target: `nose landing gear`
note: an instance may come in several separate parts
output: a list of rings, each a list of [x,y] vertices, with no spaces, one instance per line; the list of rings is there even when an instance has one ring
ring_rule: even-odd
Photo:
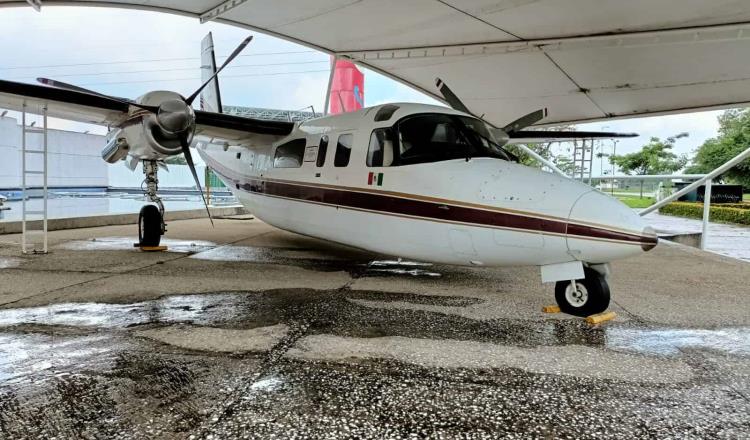
[[[139,241],[138,246],[143,247],[155,247],[159,246],[161,237],[166,231],[166,225],[164,222],[164,205],[157,193],[158,189],[158,163],[155,161],[143,161],[143,170],[145,177],[144,183],[146,187],[144,191],[150,202],[157,204],[155,205],[146,205],[141,208],[138,221],[139,233]]]
[[[556,301],[562,312],[576,316],[584,317],[604,312],[608,308],[610,300],[610,292],[608,284],[603,274],[589,267],[585,267],[584,272],[585,278],[572,281],[557,281],[555,289],[555,295]]]

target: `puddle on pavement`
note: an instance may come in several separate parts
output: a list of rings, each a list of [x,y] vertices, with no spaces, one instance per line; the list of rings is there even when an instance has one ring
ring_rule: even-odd
[[[399,260],[376,260],[368,263],[365,275],[372,274],[401,275],[409,275],[417,277],[423,276],[426,277],[441,277],[442,273],[434,272],[425,268],[433,267],[433,264],[410,261]]]
[[[246,294],[216,294],[214,295],[188,295],[170,296],[155,300],[129,304],[77,303],[55,304],[49,306],[0,310],[0,326],[12,326],[26,324],[111,328],[120,328],[149,323],[191,323],[199,325],[206,325],[233,320],[239,315],[245,313]]]
[[[299,260],[313,260],[317,259],[322,260],[338,260],[337,258],[319,254],[313,251],[305,249],[293,248],[258,247],[246,246],[238,246],[228,245],[214,248],[193,255],[189,258],[210,261],[241,262],[266,263],[278,263],[280,264],[292,262]]]
[[[727,328],[714,330],[702,329],[640,329],[611,327],[606,330],[606,344],[609,348],[640,352],[645,354],[666,355],[677,355],[683,350],[695,349],[717,351],[735,355],[750,356],[750,327]]]
[[[57,246],[61,249],[81,251],[110,250],[135,250],[134,244],[138,241],[136,237],[102,237],[85,240],[76,240],[63,243]],[[191,253],[205,251],[218,245],[210,241],[190,240],[182,240],[162,238],[161,245],[167,246],[169,252],[184,253]]]
[[[30,375],[38,378],[42,376],[55,376],[59,370],[68,370],[74,367],[80,369],[91,367],[101,368],[116,353],[120,351],[125,347],[122,342],[114,344],[110,335],[98,335],[78,337],[59,336],[40,334],[26,334],[6,333],[0,335],[0,383],[12,383],[28,379]]]
[[[281,378],[274,376],[261,379],[253,383],[250,387],[251,390],[256,391],[260,391],[267,392],[276,391],[284,385],[284,382]]]
[[[19,266],[25,261],[19,258],[9,257],[0,257],[0,269],[14,268]]]

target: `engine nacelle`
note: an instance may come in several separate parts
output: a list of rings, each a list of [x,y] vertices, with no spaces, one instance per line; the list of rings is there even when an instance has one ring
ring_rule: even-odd
[[[179,136],[164,130],[159,123],[157,115],[136,107],[131,107],[130,118],[121,125],[118,134],[110,139],[102,154],[106,161],[112,163],[123,158],[127,154],[142,160],[162,160],[181,153],[181,144]],[[158,106],[165,101],[183,98],[177,93],[165,91],[154,91],[140,97],[135,101],[141,104],[152,106]],[[192,141],[192,132],[187,140]]]

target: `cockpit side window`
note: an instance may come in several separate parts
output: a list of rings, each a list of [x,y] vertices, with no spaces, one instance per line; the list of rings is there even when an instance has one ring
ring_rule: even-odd
[[[394,151],[393,132],[391,128],[379,128],[381,129],[376,129],[372,132],[367,155],[367,166],[372,167],[388,167],[393,164],[394,156]]]
[[[337,145],[334,161],[334,167],[346,167],[349,163],[353,141],[353,134],[343,134],[338,136]]]

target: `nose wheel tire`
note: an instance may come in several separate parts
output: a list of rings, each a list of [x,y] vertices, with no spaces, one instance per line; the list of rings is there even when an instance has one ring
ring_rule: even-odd
[[[570,281],[557,281],[555,289],[555,295],[556,301],[562,312],[572,315],[584,317],[603,312],[608,308],[610,300],[610,292],[608,284],[604,276],[595,270],[586,267],[584,270],[585,279],[580,279],[575,281],[575,289]]]
[[[164,231],[162,215],[161,214],[158,207],[154,205],[144,205],[140,211],[138,223],[139,229],[139,242],[140,246],[154,247],[159,245],[161,237]]]

